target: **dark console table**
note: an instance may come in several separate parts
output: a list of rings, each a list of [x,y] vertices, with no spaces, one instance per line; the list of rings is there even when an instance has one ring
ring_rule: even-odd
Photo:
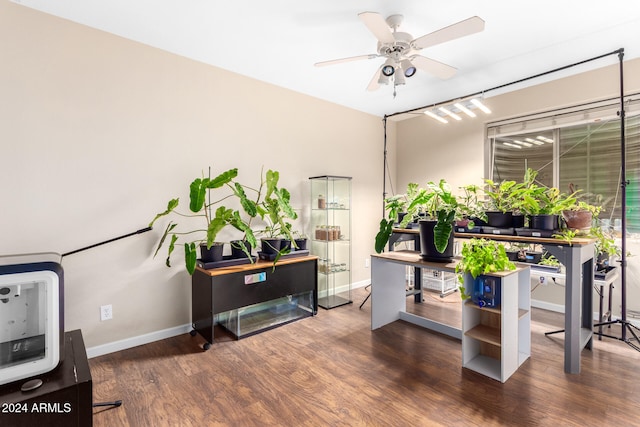
[[[64,357],[56,369],[33,378],[41,379],[43,383],[38,389],[26,392],[21,391],[21,386],[32,378],[28,378],[0,386],[0,425],[10,427],[27,427],[92,426],[92,380],[83,339],[80,329],[65,333]]]
[[[199,334],[207,340],[203,347],[206,351],[214,341],[214,326],[219,325],[231,332],[237,339],[243,338],[299,319],[317,314],[318,304],[317,275],[317,256],[282,257],[274,267],[272,261],[260,261],[250,264],[205,270],[197,267],[192,277],[192,335]]]

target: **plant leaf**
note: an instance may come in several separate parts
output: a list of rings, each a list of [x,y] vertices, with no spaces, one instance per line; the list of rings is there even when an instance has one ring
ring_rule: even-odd
[[[387,220],[383,218],[380,223],[380,228],[375,238],[375,252],[379,253],[383,252],[388,241],[392,233],[393,224],[393,220]]]
[[[190,243],[185,243],[184,247],[185,249],[185,261],[187,270],[190,275],[194,274],[196,264],[197,256],[196,245],[192,242]]]
[[[205,201],[206,191],[209,180],[208,178],[202,179],[197,177],[190,185],[190,210],[197,213],[203,208]]]
[[[251,217],[255,217],[258,213],[257,206],[255,202],[247,198],[246,194],[242,185],[238,183],[235,183],[235,194],[239,197],[241,205],[246,213]]]
[[[177,225],[178,224],[172,223],[170,222],[164,232],[158,244],[154,254],[154,259],[157,254],[162,246],[167,236]],[[177,240],[177,236],[173,235],[173,238],[174,236]]]
[[[150,222],[149,227],[153,227],[153,225],[157,219],[170,213],[178,206],[179,202],[179,198],[175,198],[177,199],[172,199],[168,202],[167,209],[163,212],[156,215],[154,219]]]
[[[172,253],[174,250],[176,241],[178,240],[178,236],[174,234],[173,233],[172,237],[168,250],[167,258],[166,259],[165,263],[167,267],[171,267],[170,261],[170,257]]]
[[[212,189],[219,188],[226,184],[230,182],[237,177],[238,173],[238,168],[234,168],[229,170],[222,173],[208,182],[207,184],[207,188]]]
[[[443,253],[446,249],[448,245],[450,236],[453,230],[453,220],[455,216],[455,211],[448,212],[444,210],[439,210],[437,216],[438,214],[438,221],[434,227],[434,243],[435,247],[438,252]]]
[[[275,190],[277,186],[279,179],[279,172],[277,171],[268,170],[266,173],[266,178],[267,190],[265,195],[265,199],[268,199]]]

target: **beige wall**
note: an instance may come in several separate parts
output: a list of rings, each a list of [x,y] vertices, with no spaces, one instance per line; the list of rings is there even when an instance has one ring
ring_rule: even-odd
[[[381,211],[383,126],[379,118],[305,96],[57,18],[8,2],[0,2],[0,90],[1,192],[2,198],[0,254],[28,253],[46,251],[64,253],[145,227],[156,213],[164,209],[170,197],[188,198],[188,184],[211,165],[214,174],[238,166],[242,182],[258,184],[262,166],[281,171],[281,184],[292,192],[292,203],[302,213],[301,225],[308,221],[308,177],[327,174],[353,176],[353,282],[368,284],[369,272],[364,263],[371,251]],[[82,329],[88,348],[190,324],[190,279],[176,256],[174,268],[164,268],[163,257],[151,258],[164,222],[153,231],[64,258],[66,330]],[[99,322],[99,305],[113,304],[114,320]],[[390,153],[394,154],[394,124],[390,125]]]
[[[445,178],[454,188],[471,183],[481,184],[485,169],[485,123],[533,113],[619,96],[619,76],[618,57],[613,55],[602,61],[603,67],[597,70],[559,79],[549,82],[487,98],[485,103],[493,110],[490,116],[480,115],[474,119],[465,118],[459,123],[442,124],[424,115],[398,122],[397,129],[397,192],[403,193],[408,182],[424,183]],[[640,311],[640,257],[630,257],[627,282],[628,309]],[[538,287],[532,295],[534,299],[555,308],[560,308],[564,303],[564,288],[556,285]],[[625,93],[630,94],[640,92],[640,59],[624,63]],[[640,240],[634,237],[629,240],[629,251],[640,254]],[[620,315],[620,285],[614,292],[614,313]],[[597,299],[594,306],[597,311]]]

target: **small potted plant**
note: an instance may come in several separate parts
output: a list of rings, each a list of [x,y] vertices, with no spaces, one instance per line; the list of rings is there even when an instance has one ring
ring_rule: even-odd
[[[273,258],[275,263],[284,253],[289,253],[291,246],[282,248],[282,240],[295,241],[291,230],[292,226],[287,220],[294,220],[298,218],[297,214],[290,204],[290,194],[287,189],[278,187],[279,175],[277,171],[268,170],[262,185],[266,183],[266,190],[264,198],[257,206],[257,210],[259,217],[267,223],[266,227],[259,233],[263,235],[261,239],[263,256],[266,256],[269,260]]]
[[[493,240],[472,238],[468,241],[464,242],[461,253],[461,259],[456,265],[455,271],[458,276],[460,295],[463,300],[473,298],[476,285],[483,275],[503,271],[515,270],[515,264],[509,260],[503,245]],[[467,284],[472,284],[472,290],[464,288]]]
[[[488,225],[492,227],[503,228],[509,228],[513,226],[513,211],[514,207],[516,190],[520,188],[521,184],[519,184],[514,181],[506,180],[498,183],[490,179],[484,179],[485,187],[484,192],[486,196],[486,205],[485,207]]]
[[[563,211],[571,209],[577,202],[575,194],[567,195],[560,192],[558,188],[539,186],[534,182],[538,172],[528,168],[525,174],[523,186],[517,190],[518,205],[525,214],[529,216],[529,228],[541,230],[555,230],[559,229],[559,224],[558,220],[559,216]]]
[[[482,189],[479,185],[471,184],[459,188],[463,191],[463,195],[459,198],[458,211],[456,222],[456,232],[478,232],[480,229],[475,229],[478,223],[486,223],[487,217],[484,205],[479,199],[479,194]]]

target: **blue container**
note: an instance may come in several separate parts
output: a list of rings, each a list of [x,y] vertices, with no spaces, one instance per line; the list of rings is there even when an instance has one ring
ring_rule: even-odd
[[[501,288],[499,284],[499,279],[494,277],[486,276],[481,275],[474,279],[472,292],[471,293],[471,298],[473,302],[481,307],[499,307],[501,298]]]

